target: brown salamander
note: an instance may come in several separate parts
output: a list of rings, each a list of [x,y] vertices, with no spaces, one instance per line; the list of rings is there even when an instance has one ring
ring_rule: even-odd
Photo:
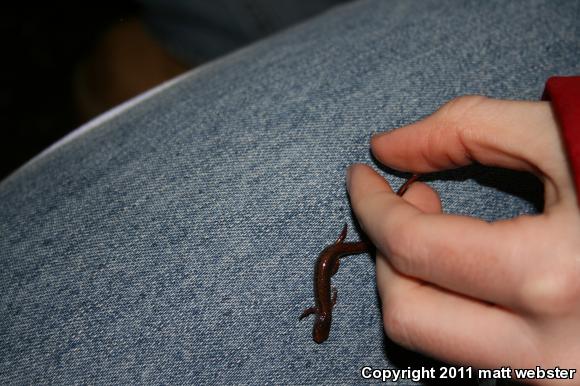
[[[340,264],[339,261],[341,257],[368,252],[372,246],[365,241],[353,242],[344,242],[347,234],[347,225],[345,224],[337,240],[332,244],[324,248],[320,254],[316,262],[314,277],[314,290],[315,306],[305,309],[299,319],[301,320],[312,314],[316,314],[315,318],[312,335],[314,341],[318,343],[322,343],[328,338],[331,326],[332,316],[332,311],[337,299],[337,289],[331,286],[331,277],[337,273]],[[397,192],[399,196],[403,195],[410,185],[417,180],[419,176],[415,174],[402,185]]]

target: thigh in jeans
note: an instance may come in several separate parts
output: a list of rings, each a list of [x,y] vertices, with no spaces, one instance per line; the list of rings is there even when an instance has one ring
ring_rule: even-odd
[[[345,221],[351,231],[348,239],[358,239],[344,186],[345,167],[354,162],[374,163],[367,144],[371,133],[391,129],[420,118],[459,94],[482,94],[499,98],[538,99],[548,75],[578,73],[578,2],[566,1],[456,1],[364,1],[348,4],[200,68],[121,113],[111,115],[50,152],[34,160],[0,184],[0,379],[7,383],[66,383],[307,384],[362,383],[360,368],[408,367],[401,351],[384,339],[372,257],[365,254],[345,260],[333,281],[339,291],[330,338],[320,346],[311,341],[311,321],[297,321],[304,308],[312,305],[312,277],[314,261],[321,248],[335,239]],[[496,170],[474,168],[438,176],[431,183],[440,192],[445,210],[494,220],[537,210],[526,186]],[[391,183],[400,184],[403,176],[383,170]]]

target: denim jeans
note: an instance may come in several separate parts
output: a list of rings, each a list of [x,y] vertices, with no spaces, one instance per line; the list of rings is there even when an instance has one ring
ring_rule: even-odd
[[[460,94],[482,94],[499,98],[538,99],[549,75],[580,73],[580,2],[563,0],[507,1],[393,1],[365,0],[340,6],[307,22],[203,66],[116,114],[110,114],[34,160],[0,183],[0,382],[18,384],[130,384],[366,384],[360,373],[362,366],[403,368],[433,362],[399,348],[384,337],[372,255],[345,258],[333,282],[339,293],[329,340],[319,346],[311,340],[312,320],[297,321],[304,308],[313,305],[312,276],[317,253],[336,238],[345,221],[350,227],[349,239],[359,239],[345,190],[345,169],[350,163],[363,162],[377,166],[367,147],[372,132],[390,130],[433,112],[439,105]],[[495,220],[537,211],[541,206],[541,185],[526,175],[477,166],[426,177],[440,193],[445,211]],[[403,175],[383,167],[385,178],[398,187]]]

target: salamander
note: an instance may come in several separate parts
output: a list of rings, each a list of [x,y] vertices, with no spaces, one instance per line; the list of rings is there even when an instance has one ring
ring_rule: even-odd
[[[347,225],[345,224],[337,240],[332,244],[324,248],[320,254],[316,262],[314,276],[314,290],[315,306],[306,308],[300,317],[300,320],[312,314],[316,314],[312,334],[313,340],[317,343],[321,343],[327,340],[330,332],[332,317],[332,310],[337,300],[337,289],[331,286],[331,277],[337,273],[340,263],[340,258],[345,256],[364,253],[369,251],[372,246],[367,241],[349,242],[344,242],[347,234]],[[402,185],[397,192],[399,196],[403,195],[410,185],[417,180],[419,176],[415,174]]]

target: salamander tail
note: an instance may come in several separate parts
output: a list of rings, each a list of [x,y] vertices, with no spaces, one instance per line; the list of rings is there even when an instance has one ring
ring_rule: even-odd
[[[345,239],[347,235],[347,223],[345,223],[341,232],[338,238],[335,242],[335,244],[337,244],[342,243]]]

